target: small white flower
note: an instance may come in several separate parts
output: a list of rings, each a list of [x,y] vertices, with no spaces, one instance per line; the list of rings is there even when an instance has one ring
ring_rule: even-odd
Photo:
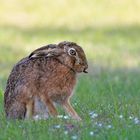
[[[137,116],[135,119],[134,117],[134,121],[137,121],[138,120]]]
[[[92,111],[90,112],[89,113],[90,116],[96,112]]]
[[[123,115],[120,115],[119,118],[122,119],[123,117]]]
[[[129,116],[129,119],[133,119],[133,117],[131,116]]]
[[[65,133],[67,136],[68,132],[69,131],[64,131],[64,135]]]
[[[89,113],[90,117],[93,119],[99,116],[98,115],[98,114],[93,111]]]
[[[94,135],[94,132],[92,131],[91,130],[89,134],[92,136]]]
[[[107,125],[107,129],[108,127],[109,129],[113,127],[111,125]]]
[[[34,116],[33,119],[37,121],[37,120],[41,120],[42,118],[38,115]]]
[[[102,123],[98,123],[98,126],[101,127],[104,125]]]
[[[59,129],[61,126],[60,125],[56,125],[53,127]]]
[[[91,117],[91,118],[95,118],[98,117],[98,114],[94,113]]]
[[[76,140],[78,137],[75,135],[74,134],[71,138],[74,140]]]
[[[43,115],[38,114],[40,115],[37,115],[33,116],[33,119],[37,121],[37,120],[41,120],[41,119],[45,120],[48,119],[48,115],[44,114],[46,115],[41,114]]]
[[[63,115],[57,115],[57,118],[63,118]]]
[[[134,123],[136,124],[140,123],[140,120],[138,118],[134,118]]]
[[[62,117],[65,119],[69,119],[69,116],[66,115]]]

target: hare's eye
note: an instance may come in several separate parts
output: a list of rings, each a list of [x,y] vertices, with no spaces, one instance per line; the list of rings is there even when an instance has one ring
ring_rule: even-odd
[[[72,48],[69,50],[69,54],[75,56],[76,54],[76,53],[75,49]]]

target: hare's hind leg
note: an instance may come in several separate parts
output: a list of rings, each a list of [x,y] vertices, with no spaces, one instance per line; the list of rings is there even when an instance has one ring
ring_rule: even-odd
[[[54,116],[58,115],[57,111],[51,99],[45,96],[42,96],[40,97],[42,102],[46,105],[50,114],[50,115]]]
[[[31,100],[27,102],[26,105],[26,113],[25,118],[27,119],[31,119],[33,115],[34,106],[34,102],[35,101]]]
[[[13,102],[15,103],[11,103],[13,104],[9,106],[7,110],[6,108],[6,117],[9,119],[24,119],[25,117],[26,110],[25,105],[19,102]]]

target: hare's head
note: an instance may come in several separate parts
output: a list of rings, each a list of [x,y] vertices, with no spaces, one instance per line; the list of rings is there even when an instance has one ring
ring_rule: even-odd
[[[59,45],[53,44],[51,44],[40,48],[32,52],[29,57],[32,58],[48,57],[52,57],[58,60],[59,60],[60,63],[66,66],[76,72],[83,72],[87,73],[86,69],[88,68],[87,60],[85,54],[83,50],[80,46],[73,42],[69,42],[65,41],[58,44]]]

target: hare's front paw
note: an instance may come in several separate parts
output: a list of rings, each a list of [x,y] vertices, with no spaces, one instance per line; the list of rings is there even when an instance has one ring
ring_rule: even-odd
[[[77,116],[75,116],[71,117],[75,120],[80,121],[82,121],[81,117]]]

